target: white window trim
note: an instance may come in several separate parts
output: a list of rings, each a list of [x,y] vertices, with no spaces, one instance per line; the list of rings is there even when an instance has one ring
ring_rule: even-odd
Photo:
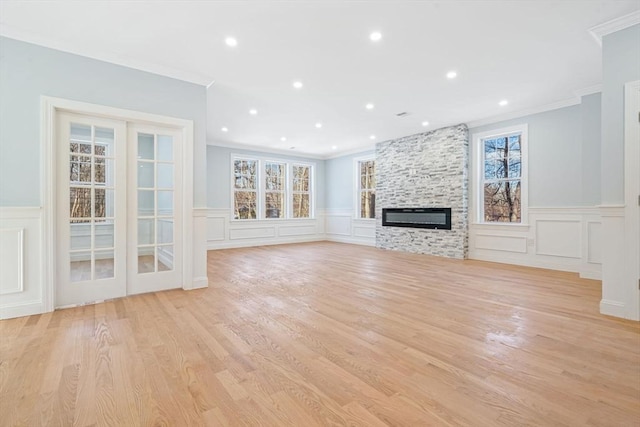
[[[230,158],[230,165],[229,176],[233,179],[234,163],[237,160],[252,160],[257,162],[257,178],[258,182],[256,203],[257,203],[257,219],[238,219],[234,218],[235,187],[234,180],[230,178],[230,222],[237,222],[274,221],[297,221],[312,220],[316,218],[315,207],[316,194],[315,187],[316,175],[315,177],[316,164],[313,162],[309,162],[287,159],[252,155],[250,154],[231,153]],[[266,196],[266,177],[264,171],[265,163],[279,163],[285,165],[285,218],[266,218],[265,202]],[[301,166],[308,166],[310,170],[310,217],[306,218],[293,218],[292,203],[293,197],[292,184],[293,176],[292,165]]]
[[[362,218],[360,208],[360,170],[359,166],[360,162],[371,161],[376,161],[375,153],[373,153],[368,155],[356,157],[353,160],[354,192],[354,220],[372,222],[376,220],[376,218]],[[377,174],[377,166],[376,168],[376,176]]]
[[[473,134],[472,139],[472,169],[471,173],[472,181],[470,196],[471,196],[471,211],[472,225],[486,225],[496,227],[528,227],[528,205],[528,123],[523,123],[517,125],[496,129],[489,131]],[[483,159],[482,140],[504,136],[515,133],[521,133],[521,223],[515,223],[487,222],[483,220],[482,192],[481,185],[483,181],[482,175],[484,170],[483,163]]]
[[[308,220],[315,219],[316,215],[315,214],[315,163],[297,161],[293,161],[287,164],[288,178],[287,182],[288,188],[287,194],[289,209],[287,219],[294,220]],[[293,218],[293,199],[294,191],[293,180],[294,176],[293,171],[293,166],[309,167],[309,177],[310,181],[309,186],[309,210],[310,216],[306,218]],[[303,194],[303,192],[299,192],[297,193]]]

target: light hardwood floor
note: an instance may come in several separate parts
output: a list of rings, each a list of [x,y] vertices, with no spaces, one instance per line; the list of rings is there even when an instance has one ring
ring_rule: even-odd
[[[187,292],[179,290],[135,296],[100,304],[0,322],[0,425],[244,426],[429,426],[525,426],[640,426],[640,324],[599,315],[600,282],[579,279],[572,274],[472,261],[458,261],[320,241],[316,243],[208,252],[210,288]]]

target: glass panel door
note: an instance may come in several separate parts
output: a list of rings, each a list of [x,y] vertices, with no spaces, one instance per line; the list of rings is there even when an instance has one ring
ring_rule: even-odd
[[[129,262],[133,267],[129,274],[129,293],[138,293],[173,288],[182,286],[181,267],[181,184],[181,134],[173,130],[147,126],[135,125],[130,130],[131,147],[133,151],[130,162],[130,176],[134,177],[130,184],[129,206],[130,214],[134,219],[130,224]]]
[[[58,118],[57,159],[58,182],[57,189],[57,267],[58,273],[56,290],[57,306],[84,303],[122,296],[126,293],[126,248],[125,205],[126,201],[125,174],[125,141],[126,135],[124,122],[114,121],[80,115],[60,114]]]

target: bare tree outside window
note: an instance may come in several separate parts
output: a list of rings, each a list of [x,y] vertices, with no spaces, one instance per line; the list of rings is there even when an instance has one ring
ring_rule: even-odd
[[[293,186],[292,190],[293,198],[293,218],[311,218],[310,203],[310,179],[311,167],[306,165],[293,165],[292,169],[293,171]]]
[[[375,160],[359,161],[358,163],[359,167],[359,186],[360,218],[375,218],[375,190],[376,186],[375,177]]]
[[[105,145],[88,141],[75,142],[71,141],[70,146],[69,177],[70,181],[70,217],[72,223],[89,223],[92,217],[97,221],[106,217],[106,190],[98,187],[106,186],[106,159],[98,156],[103,156],[105,152]],[[92,146],[96,151],[92,154]],[[92,196],[92,183],[94,187]],[[94,211],[92,216],[92,208]]]
[[[265,214],[266,218],[285,218],[285,176],[286,164],[267,162],[265,165]]]
[[[257,160],[234,160],[234,219],[257,219]]]
[[[521,133],[500,137],[490,138],[482,140],[484,174],[483,175],[483,217],[485,222],[497,222],[520,223],[521,219],[522,166]]]

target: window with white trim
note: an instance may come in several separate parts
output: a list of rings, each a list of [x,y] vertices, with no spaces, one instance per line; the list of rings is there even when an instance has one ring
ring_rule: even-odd
[[[357,194],[358,198],[357,207],[357,218],[364,219],[370,219],[375,218],[375,191],[376,187],[375,174],[375,160],[371,158],[369,159],[361,159],[357,161],[357,170],[356,174],[357,184]]]
[[[233,192],[233,219],[239,220],[264,219],[282,219],[313,218],[313,165],[282,160],[251,158],[232,156]]]
[[[311,218],[311,183],[310,179],[311,175],[311,166],[307,165],[293,164],[292,167],[292,175],[293,179],[292,188],[292,218]]]
[[[257,219],[258,182],[258,161],[253,159],[236,159],[233,161],[234,197],[234,219]]]
[[[277,162],[265,162],[264,168],[265,174],[265,214],[266,218],[285,218],[286,214],[285,204],[286,180],[286,164]]]
[[[478,186],[477,190],[479,221],[485,223],[499,223],[522,224],[527,202],[526,197],[527,193],[526,170],[526,147],[527,129],[526,124],[508,129],[498,130],[493,133],[480,135],[476,141],[479,160],[478,166]]]

